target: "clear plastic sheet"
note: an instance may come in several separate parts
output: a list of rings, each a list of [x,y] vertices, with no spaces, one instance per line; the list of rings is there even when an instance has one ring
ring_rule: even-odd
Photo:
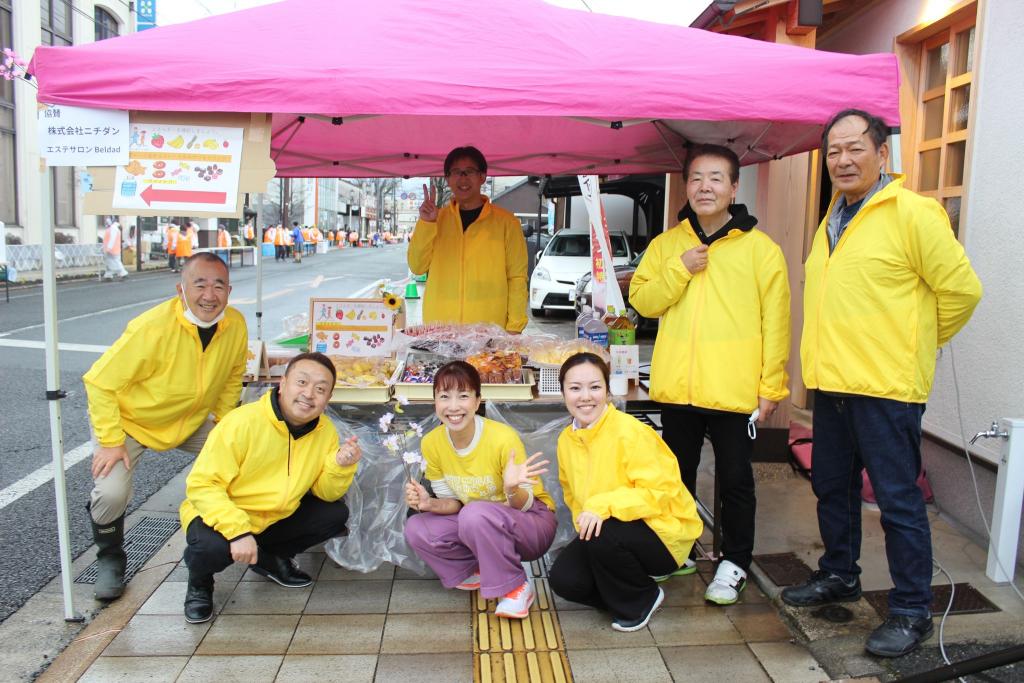
[[[309,333],[309,321],[307,312],[303,312],[287,316],[281,319],[283,332],[280,338],[290,338],[304,335]]]
[[[453,359],[464,359],[475,354],[490,352],[513,352],[525,357],[534,345],[551,343],[559,339],[553,335],[534,335],[530,336],[510,334],[498,325],[487,323],[468,324],[436,323],[427,324],[409,327],[395,335],[392,348],[401,358],[411,351],[423,351]]]
[[[558,476],[557,439],[562,430],[570,424],[571,418],[563,405],[558,403],[544,404],[504,403],[489,401],[486,405],[486,416],[490,419],[506,424],[516,430],[523,442],[528,456],[539,451],[544,453],[546,459],[550,460],[547,473],[541,475],[542,483],[556,505],[556,518],[558,523],[551,551],[558,551],[577,536],[570,511],[565,504]],[[617,399],[612,402],[620,409],[625,410],[625,401]]]
[[[386,413],[396,411],[392,404],[358,406],[342,404],[331,405],[326,414],[333,420],[342,441],[355,434],[364,453],[354,480],[344,498],[349,509],[348,536],[335,538],[325,543],[326,553],[339,565],[353,571],[372,572],[386,561],[424,575],[427,566],[408,546],[403,535],[408,509],[404,501],[406,474],[402,456],[391,453],[382,442],[389,435],[380,431],[379,420]],[[433,414],[431,404],[403,407],[404,413],[396,413],[394,423],[398,427],[407,426],[410,421],[421,423],[424,435],[439,424]],[[420,438],[413,436],[406,441],[406,450],[420,451]]]

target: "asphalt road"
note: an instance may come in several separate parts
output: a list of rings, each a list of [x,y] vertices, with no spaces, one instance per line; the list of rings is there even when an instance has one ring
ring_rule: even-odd
[[[13,290],[11,303],[0,302],[0,475],[0,622],[5,619],[59,572],[53,481],[37,471],[51,462],[49,417],[45,391],[45,360],[42,348],[24,348],[24,343],[44,340],[42,287]],[[69,396],[61,402],[64,452],[87,454],[89,436],[86,401],[81,376],[101,354],[101,349],[74,350],[80,345],[105,347],[114,342],[130,319],[173,294],[177,276],[165,270],[131,274],[127,281],[103,283],[94,280],[65,283],[58,287],[59,342],[70,346],[60,352],[61,385]],[[281,318],[307,309],[309,296],[351,296],[381,278],[400,279],[406,277],[405,244],[376,249],[343,250],[304,259],[302,264],[266,262],[263,281],[265,339],[271,339],[282,334]],[[67,485],[73,556],[80,554],[93,543],[85,506],[91,486],[88,456],[69,468]],[[135,492],[129,511],[136,508],[191,462],[192,456],[178,451],[143,456],[135,476]],[[246,315],[252,337],[256,327],[256,272],[254,267],[232,269],[232,304]]]

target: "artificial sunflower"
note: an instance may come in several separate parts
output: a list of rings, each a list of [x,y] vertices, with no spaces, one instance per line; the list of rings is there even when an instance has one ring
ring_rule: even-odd
[[[402,299],[394,294],[388,294],[383,297],[384,304],[390,309],[393,310],[397,310],[401,307]]]

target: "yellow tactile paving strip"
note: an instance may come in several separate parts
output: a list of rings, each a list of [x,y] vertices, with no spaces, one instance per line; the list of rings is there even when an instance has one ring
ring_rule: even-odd
[[[572,683],[572,677],[547,577],[546,559],[542,559],[529,564],[537,596],[528,618],[520,621],[499,618],[494,615],[496,600],[485,600],[476,592],[472,600],[474,679],[477,683]]]

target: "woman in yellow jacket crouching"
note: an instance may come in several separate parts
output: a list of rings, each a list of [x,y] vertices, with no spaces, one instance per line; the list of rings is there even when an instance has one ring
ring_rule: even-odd
[[[579,353],[566,360],[559,373],[563,397],[574,422],[560,434],[557,446],[560,480],[566,505],[570,508],[579,537],[563,549],[550,571],[549,582],[555,593],[568,600],[611,611],[613,629],[626,632],[642,629],[665,598],[656,580],[677,572],[687,559],[692,546],[703,530],[693,498],[683,486],[676,457],[654,430],[608,403],[609,366],[596,354]]]

